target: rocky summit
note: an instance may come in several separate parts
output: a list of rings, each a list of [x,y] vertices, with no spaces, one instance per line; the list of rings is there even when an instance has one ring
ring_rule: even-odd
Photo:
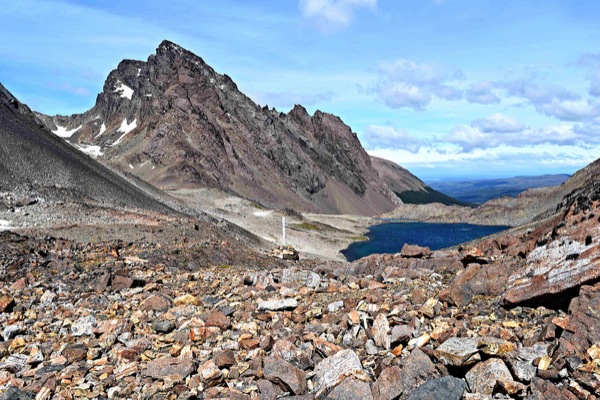
[[[393,209],[399,199],[382,181],[354,132],[336,116],[318,111],[312,116],[301,106],[296,106],[287,114],[259,106],[240,91],[230,77],[217,73],[199,57],[171,42],[163,41],[147,62],[124,60],[108,77],[94,107],[85,113],[68,117],[38,115],[51,130],[82,149],[96,149],[100,160],[162,188],[170,189],[208,187],[224,189],[267,206],[277,208],[290,207],[305,211],[372,215]]]

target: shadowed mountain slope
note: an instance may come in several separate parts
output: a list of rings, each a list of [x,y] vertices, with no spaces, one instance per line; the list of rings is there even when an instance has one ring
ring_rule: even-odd
[[[27,106],[21,103],[7,90],[0,83],[0,190],[24,196],[40,196],[57,201],[91,201],[113,207],[117,206],[147,209],[164,212],[171,209],[156,201],[134,186],[64,141],[49,132]]]

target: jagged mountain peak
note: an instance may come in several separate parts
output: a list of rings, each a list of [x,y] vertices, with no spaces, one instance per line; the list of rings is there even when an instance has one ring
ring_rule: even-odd
[[[230,77],[218,73],[195,54],[166,39],[146,61],[123,60],[109,75],[94,107],[86,113],[65,117],[45,118],[46,125],[74,144],[100,146],[102,160],[159,186],[174,189],[181,188],[214,187],[229,191],[271,207],[292,207],[307,211],[373,214],[393,209],[398,199],[380,180],[357,136],[338,116],[318,111],[311,117],[303,106],[297,105],[287,114],[262,108],[241,92]]]

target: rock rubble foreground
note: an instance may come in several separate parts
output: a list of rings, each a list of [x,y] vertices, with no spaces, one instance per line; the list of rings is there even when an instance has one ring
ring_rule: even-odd
[[[275,399],[279,398],[302,399],[596,399],[600,390],[600,309],[598,205],[598,188],[590,188],[567,199],[555,217],[529,232],[496,237],[465,248],[438,251],[407,245],[400,254],[370,256],[352,263],[309,261],[292,262],[245,250],[231,243],[216,240],[171,246],[143,242],[83,244],[52,238],[41,240],[6,232],[0,234],[0,399]]]

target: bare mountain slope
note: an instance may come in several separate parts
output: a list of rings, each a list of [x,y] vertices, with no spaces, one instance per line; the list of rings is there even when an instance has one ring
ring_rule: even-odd
[[[166,206],[156,201],[128,182],[49,132],[27,106],[21,103],[0,84],[0,191],[15,193],[24,196],[34,196],[39,195],[49,199],[61,201],[92,201],[99,204],[146,209],[164,212],[172,211]]]
[[[373,166],[378,172],[381,179],[401,200],[404,204],[417,204],[440,203],[447,205],[468,205],[433,189],[407,170],[394,162],[375,157],[371,157],[371,161]]]
[[[238,90],[234,82],[226,75],[219,75],[199,57],[169,41],[163,41],[147,62],[124,60],[108,77],[94,107],[86,113],[67,117],[41,117],[51,130],[79,146],[99,145],[103,154],[99,160],[127,171],[160,187],[170,189],[207,187],[220,188],[271,207],[293,207],[304,211],[372,215],[393,209],[399,200],[379,178],[355,133],[336,116],[318,111],[311,117],[302,106],[297,106],[287,114],[260,107]]]

